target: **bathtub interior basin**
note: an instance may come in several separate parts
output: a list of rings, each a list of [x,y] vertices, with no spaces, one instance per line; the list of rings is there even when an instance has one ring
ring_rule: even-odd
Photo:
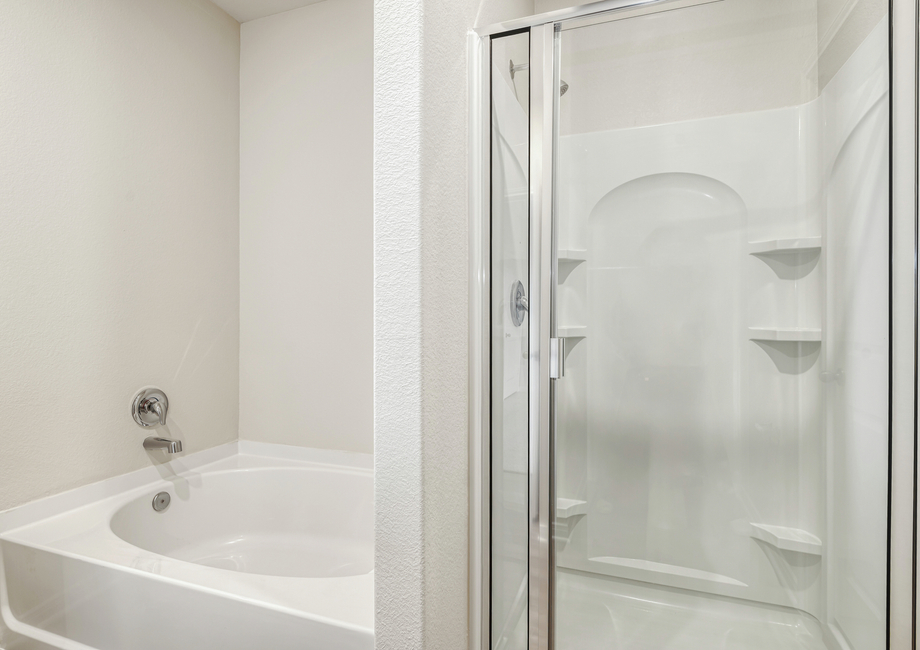
[[[240,440],[75,489],[0,514],[0,645],[21,639],[31,647],[80,648],[123,650],[129,638],[132,650],[219,648],[223,650],[334,648],[341,650],[374,650],[373,496],[373,459],[368,455]],[[153,497],[162,491],[170,495],[169,507],[160,513],[153,509]]]
[[[339,469],[297,468],[239,469],[203,474],[137,498],[119,508],[109,521],[112,532],[127,543],[156,554],[209,567],[253,574],[299,578],[332,578],[366,574],[373,570],[373,483],[370,474]],[[170,504],[164,511],[153,509],[153,497],[164,490],[169,494]]]

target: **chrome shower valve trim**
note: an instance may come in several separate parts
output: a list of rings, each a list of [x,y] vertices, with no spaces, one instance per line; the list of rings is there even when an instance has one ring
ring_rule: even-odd
[[[145,428],[165,425],[168,411],[168,400],[164,392],[158,388],[150,387],[141,390],[135,396],[132,402],[132,416],[138,425]]]

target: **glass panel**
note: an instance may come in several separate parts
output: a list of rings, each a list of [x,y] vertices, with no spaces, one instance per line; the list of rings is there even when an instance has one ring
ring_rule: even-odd
[[[889,313],[888,22],[885,3],[874,0],[726,0],[671,10],[664,5],[595,25],[560,32],[556,42],[562,96],[556,116],[557,334],[567,341],[566,376],[556,383],[555,647],[616,649],[783,648],[878,650],[886,645]]]
[[[491,567],[492,647],[508,650],[526,649],[528,528],[527,514],[528,462],[528,316],[521,303],[527,294],[529,259],[528,145],[529,141],[529,35],[523,33],[492,40],[491,163],[491,276],[492,280],[491,321],[492,386],[491,413],[492,430],[491,451],[492,563]]]

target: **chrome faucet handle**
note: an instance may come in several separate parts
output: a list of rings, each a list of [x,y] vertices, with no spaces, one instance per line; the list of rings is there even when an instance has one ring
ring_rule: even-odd
[[[148,412],[153,412],[158,418],[159,424],[162,426],[166,424],[166,409],[161,405],[159,401],[155,399],[150,399],[147,403],[146,407]]]
[[[150,387],[137,392],[132,403],[132,416],[138,425],[145,428],[155,426],[161,426],[166,424],[168,408],[168,400],[164,392],[158,388]]]

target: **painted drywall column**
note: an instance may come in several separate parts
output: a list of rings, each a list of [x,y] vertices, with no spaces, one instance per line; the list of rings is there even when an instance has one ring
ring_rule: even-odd
[[[376,0],[374,14],[374,406],[376,541],[375,583],[377,610],[375,629],[377,648],[388,650],[466,648],[468,615],[468,385],[467,82],[466,37],[472,26],[532,13],[531,2],[437,2],[433,0]]]
[[[372,0],[330,0],[242,24],[241,29],[241,164],[240,215],[241,244],[240,439],[370,453],[373,449],[372,201],[373,23]]]
[[[142,450],[142,440],[151,433],[136,426],[129,412],[132,394],[147,384],[159,385],[169,395],[169,421],[162,435],[181,438],[187,453],[235,440],[238,432],[239,199],[239,24],[207,0],[87,0],[79,2],[8,0],[0,3],[0,293],[0,400],[4,417],[0,433],[0,510],[165,460]]]

